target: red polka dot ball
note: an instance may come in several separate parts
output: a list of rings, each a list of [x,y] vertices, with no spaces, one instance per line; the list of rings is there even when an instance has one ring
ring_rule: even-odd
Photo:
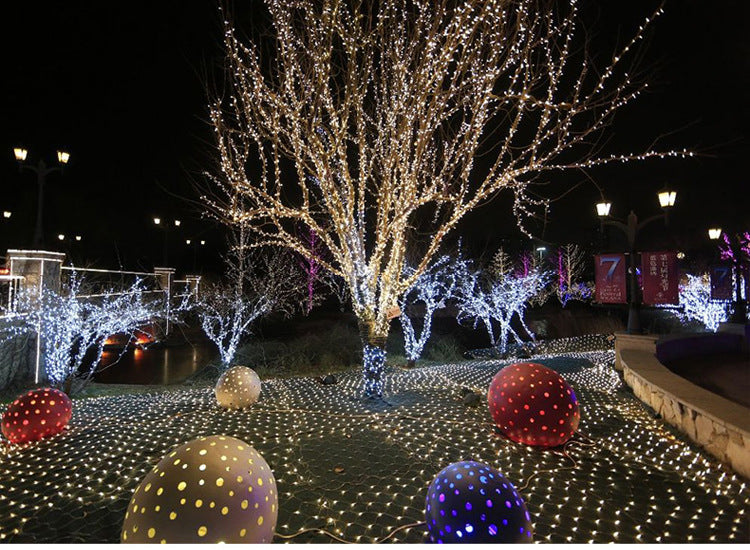
[[[2,417],[2,433],[10,442],[18,444],[35,441],[57,434],[64,430],[72,416],[72,403],[69,397],[62,391],[50,388],[41,388],[32,390],[21,396],[11,403]]]
[[[533,363],[517,363],[501,369],[494,377],[489,387],[488,402],[493,419],[500,431],[513,441],[533,446],[552,447],[564,444],[574,433],[578,427],[580,419],[579,404],[573,389],[558,373],[542,365]]]

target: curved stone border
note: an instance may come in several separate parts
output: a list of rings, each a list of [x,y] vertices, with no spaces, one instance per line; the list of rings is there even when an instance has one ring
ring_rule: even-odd
[[[631,387],[638,398],[659,413],[665,421],[681,430],[702,447],[741,474],[750,479],[750,409],[708,391],[673,373],[658,361],[652,352],[635,349],[621,349],[620,356],[625,382]]]

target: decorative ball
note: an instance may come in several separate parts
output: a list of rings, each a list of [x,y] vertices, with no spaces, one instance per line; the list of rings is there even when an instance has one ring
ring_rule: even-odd
[[[247,367],[241,366],[233,366],[221,375],[216,385],[215,392],[218,405],[223,408],[232,409],[239,409],[248,407],[257,402],[261,391],[261,382],[255,371]]]
[[[487,465],[472,460],[451,464],[440,472],[429,486],[426,502],[426,523],[431,541],[439,543],[520,543],[531,542],[533,533],[529,514],[523,500],[509,481],[497,470]]]
[[[573,389],[558,373],[542,365],[533,363],[517,363],[501,369],[494,377],[489,387],[488,400],[491,414],[498,428],[509,438],[514,441],[534,446],[551,447],[562,445],[572,436],[578,427],[580,419],[579,404]]]
[[[163,458],[141,482],[130,501],[122,528],[121,542],[133,543],[270,543],[274,535],[278,511],[278,497],[275,479],[271,470],[263,458],[253,447],[238,439],[226,436],[208,436],[191,441],[177,448]]]
[[[2,417],[2,434],[12,443],[23,443],[35,441],[57,434],[64,430],[72,416],[72,403],[69,397],[62,391],[50,388],[41,388],[32,390],[21,396],[11,403]]]

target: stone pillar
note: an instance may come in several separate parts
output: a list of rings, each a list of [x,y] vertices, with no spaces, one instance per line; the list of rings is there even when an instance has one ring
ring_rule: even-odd
[[[42,251],[34,251],[10,249],[7,253],[7,266],[12,277],[24,277],[19,286],[22,290],[27,291],[33,295],[38,295],[43,287],[59,293],[61,269],[65,257],[65,253]]]
[[[165,303],[167,315],[165,329],[165,336],[169,336],[171,332],[171,324],[170,320],[171,312],[171,300],[173,292],[173,285],[175,270],[174,268],[162,267],[155,267],[154,272],[161,289],[165,292]]]
[[[191,294],[193,298],[198,298],[199,292],[199,284],[201,279],[201,275],[186,275],[185,280],[187,281],[187,285],[189,293]]]
[[[61,268],[65,257],[64,253],[44,251],[37,251],[10,249],[7,253],[6,260],[10,275],[19,279],[18,290],[27,293],[32,296],[39,296],[43,289],[48,289],[56,292],[60,292],[61,282]],[[34,360],[32,364],[33,372],[28,372],[31,378],[33,374],[34,383],[42,383],[48,380],[46,372],[43,367],[44,363],[42,344],[39,332],[37,330],[34,352]],[[14,299],[14,297],[9,297],[9,304]]]

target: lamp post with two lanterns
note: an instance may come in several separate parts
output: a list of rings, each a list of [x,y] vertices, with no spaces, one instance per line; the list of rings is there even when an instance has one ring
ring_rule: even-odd
[[[618,220],[610,216],[611,203],[603,199],[602,202],[596,204],[596,210],[602,225],[608,225],[616,227],[624,233],[627,239],[630,257],[628,273],[629,288],[627,334],[641,334],[640,313],[641,300],[637,276],[636,245],[637,235],[642,228],[653,221],[660,219],[664,219],[667,226],[669,210],[674,206],[676,199],[676,191],[670,190],[663,190],[658,193],[658,199],[663,212],[649,217],[639,222],[637,215],[631,210],[626,220]]]
[[[167,267],[168,257],[168,240],[170,225],[169,223],[161,223],[164,221],[159,217],[154,217],[153,220],[154,225],[158,228],[162,228],[164,231],[164,246],[163,265]],[[174,228],[179,228],[181,225],[181,221],[178,219],[174,219],[173,224]]]
[[[38,193],[37,210],[37,214],[33,244],[36,249],[43,245],[43,213],[44,187],[47,175],[58,170],[62,172],[63,168],[70,160],[70,153],[60,150],[57,151],[58,166],[48,166],[41,158],[35,166],[26,162],[29,150],[19,147],[13,149],[15,158],[18,163],[20,171],[27,170],[34,172],[37,176]]]

